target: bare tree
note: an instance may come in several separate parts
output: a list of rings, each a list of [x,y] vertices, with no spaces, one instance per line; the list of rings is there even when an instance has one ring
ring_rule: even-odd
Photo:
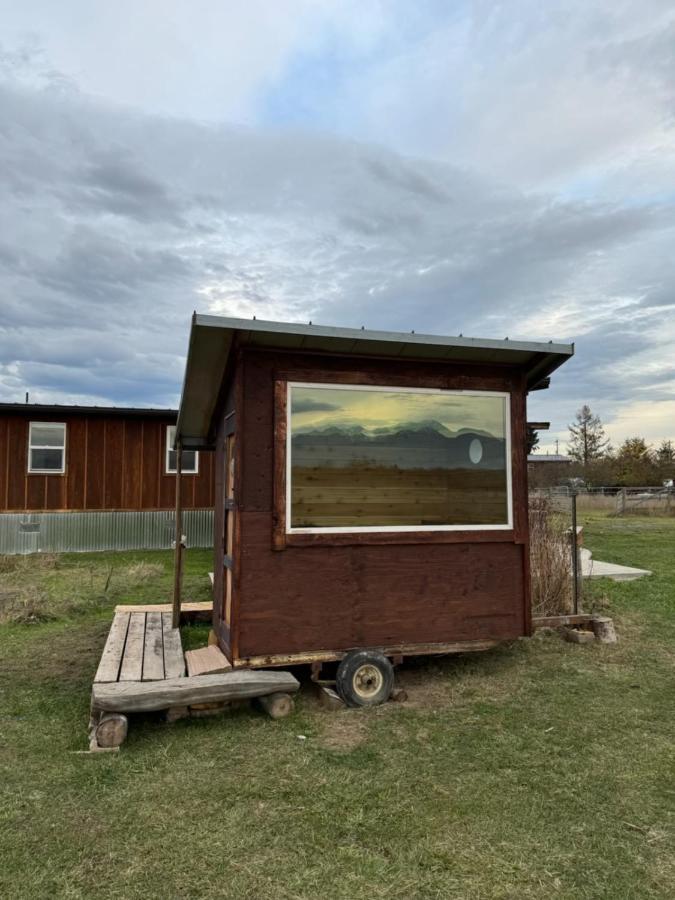
[[[589,406],[585,404],[577,413],[575,422],[569,425],[570,437],[568,445],[568,453],[572,458],[586,466],[589,462],[600,458],[605,455],[609,448],[609,442],[606,436],[599,416],[593,415]]]

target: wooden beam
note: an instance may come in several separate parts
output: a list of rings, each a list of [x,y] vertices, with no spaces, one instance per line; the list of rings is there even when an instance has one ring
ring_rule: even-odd
[[[109,712],[134,712],[160,710],[178,706],[188,706],[193,704],[259,697],[279,692],[294,693],[299,689],[299,683],[292,674],[284,671],[267,672],[233,671],[228,673],[201,676],[194,678],[178,678],[155,682],[120,682],[112,684],[93,684],[92,703],[96,709]]]
[[[565,615],[541,617],[534,617],[532,620],[532,629],[546,627],[552,628],[569,625],[577,625],[586,624],[593,621],[595,617],[593,614],[575,614],[571,615]]]
[[[176,443],[176,486],[175,499],[176,503],[175,518],[175,551],[174,574],[174,584],[172,618],[172,624],[174,628],[178,628],[180,624],[181,600],[182,572],[183,558],[182,533],[182,442],[180,438]]]
[[[469,641],[409,644],[375,648],[388,657],[404,656],[437,655],[482,651],[496,647],[500,642],[496,640],[475,640]],[[344,650],[318,650],[286,654],[272,654],[264,656],[255,656],[233,659],[233,665],[235,669],[310,664],[318,662],[337,661],[343,658],[348,651]]]
[[[155,612],[172,613],[172,604],[168,603],[160,603],[158,604],[120,604],[115,607],[115,613]],[[210,615],[213,605],[212,601],[202,601],[196,602],[181,602],[181,613],[185,618],[188,613],[196,614],[203,613],[209,616],[210,621]]]

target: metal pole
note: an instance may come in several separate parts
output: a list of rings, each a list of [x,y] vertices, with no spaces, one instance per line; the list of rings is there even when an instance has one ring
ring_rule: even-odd
[[[572,557],[574,614],[578,616],[579,608],[579,560],[577,538],[577,514],[576,501],[577,495],[575,490],[571,495],[572,527]]]
[[[174,570],[174,583],[172,617],[172,628],[178,628],[180,623],[181,602],[182,566],[183,564],[182,527],[182,443],[179,438],[176,444],[176,491],[175,498],[176,502],[175,517],[175,547]]]

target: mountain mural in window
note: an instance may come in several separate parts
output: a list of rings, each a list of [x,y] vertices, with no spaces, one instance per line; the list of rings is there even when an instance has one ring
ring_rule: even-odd
[[[381,388],[292,385],[290,389],[290,472],[291,528],[405,528],[508,526],[508,473],[507,396],[446,391],[409,391]]]

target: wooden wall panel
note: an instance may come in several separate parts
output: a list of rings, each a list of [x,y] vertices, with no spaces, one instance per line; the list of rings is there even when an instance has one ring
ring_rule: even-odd
[[[87,420],[74,418],[67,423],[67,442],[66,479],[59,479],[64,485],[64,494],[59,508],[67,508],[69,505],[74,508],[85,509],[85,497],[87,466]],[[49,479],[55,481],[58,479]]]
[[[9,460],[7,509],[23,509],[26,505],[27,457],[28,435],[28,423],[20,419],[8,419],[8,444]]]
[[[41,413],[33,421],[65,421],[67,428],[66,453],[66,472],[62,475],[27,475],[27,448],[30,414],[0,414],[0,511],[82,510],[125,509],[173,509],[175,504],[175,478],[164,474],[166,426],[171,420],[89,414],[64,416]],[[207,508],[213,504],[214,453],[200,453],[199,475],[184,477],[186,508]]]
[[[123,420],[124,436],[124,445],[122,461],[122,469],[123,473],[121,506],[125,509],[134,509],[141,508],[142,481],[143,465],[143,420],[135,420]]]
[[[64,510],[67,506],[67,477],[43,476],[45,480],[45,510]]]
[[[25,498],[26,507],[30,509],[46,509],[46,489],[48,476],[37,474],[27,474],[25,481]]]
[[[251,350],[244,354],[244,393],[246,403],[240,426],[243,448],[240,507],[241,565],[238,628],[240,657],[322,650],[344,650],[350,647],[486,639],[511,639],[525,633],[526,508],[524,387],[520,371],[510,368],[354,360]],[[495,536],[494,532],[476,532],[463,543],[383,545],[369,544],[366,538],[350,545],[273,548],[274,382],[278,379],[509,391],[513,394],[512,419],[514,531]]]
[[[270,550],[270,514],[242,513],[242,567],[239,657],[326,649],[343,650],[353,647],[486,639],[513,639],[524,633],[522,548],[515,544],[476,544],[377,546],[290,548],[278,553]]]
[[[159,508],[159,483],[164,464],[162,436],[165,426],[160,422],[153,420],[143,421],[143,449],[141,482],[142,480],[141,508]],[[159,465],[156,460],[160,460]]]
[[[101,418],[92,418],[87,421],[86,479],[85,484],[86,489],[85,508],[92,510],[105,508],[105,479],[106,475],[105,430],[106,421]],[[70,453],[75,452],[72,447]]]
[[[0,417],[0,510],[7,508],[7,495],[8,487],[9,465],[8,443],[9,435],[9,421]]]
[[[122,497],[123,460],[124,444],[124,421],[120,420],[105,420],[105,458],[104,497],[104,509],[119,509],[123,508]]]

